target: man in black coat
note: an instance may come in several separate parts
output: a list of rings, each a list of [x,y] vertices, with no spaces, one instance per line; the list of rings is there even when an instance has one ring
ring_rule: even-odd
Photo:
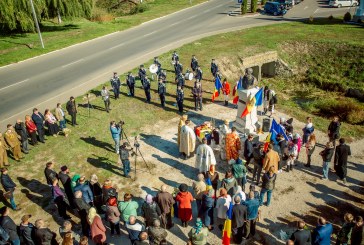
[[[143,64],[141,65],[140,65],[138,73],[139,78],[141,81],[143,87],[144,83],[144,82],[146,78],[146,71]]]
[[[160,99],[161,104],[164,109],[165,106],[165,101],[166,87],[162,80],[159,80],[158,85],[158,92]]]
[[[46,179],[48,185],[52,187],[53,181],[56,177],[58,180],[58,174],[53,170],[54,166],[54,162],[48,162],[46,163],[46,167],[44,171],[44,172]]]
[[[120,89],[121,83],[119,78],[116,71],[115,73],[114,71],[113,76],[110,80],[111,86],[113,90],[115,100],[116,99],[118,99],[120,94]]]
[[[201,82],[203,74],[202,70],[201,70],[200,66],[197,66],[195,78],[196,80],[196,82]]]
[[[179,86],[178,85],[177,90],[176,99],[179,112],[182,113],[183,113],[183,107],[184,97],[184,93],[181,87]]]
[[[74,195],[74,204],[79,214],[81,222],[83,236],[89,236],[90,226],[89,226],[87,218],[88,212],[91,207],[90,205],[83,200],[81,191],[76,191]]]
[[[9,240],[11,243],[12,244],[18,244],[20,245],[20,239],[17,233],[17,226],[14,222],[8,215],[9,215],[9,211],[8,207],[5,206],[0,209],[1,218],[0,216],[0,225],[9,235]]]
[[[71,185],[71,179],[69,175],[69,170],[67,166],[63,166],[62,165],[61,170],[58,175],[59,180],[62,182],[63,186],[69,202],[71,208],[74,208],[74,201],[73,203],[74,196]]]
[[[59,244],[56,239],[56,233],[52,232],[50,229],[45,227],[45,223],[42,219],[38,219],[35,223],[36,228],[37,228],[35,232],[35,240],[37,245],[40,244],[44,244],[57,245]]]
[[[175,75],[177,75],[181,73],[183,73],[183,68],[182,64],[180,64],[178,60],[177,60],[174,66],[175,71]]]
[[[328,135],[331,143],[332,141],[333,143],[333,145],[336,146],[336,140],[339,139],[340,135],[340,130],[341,122],[340,124],[338,116],[334,116],[333,119],[329,125],[328,130]]]
[[[131,74],[133,73],[129,72],[126,79],[126,83],[129,89],[130,96],[134,97],[135,80],[135,77]]]
[[[143,86],[145,93],[146,97],[146,101],[147,103],[151,103],[150,86],[151,88],[150,83],[150,82],[148,78],[145,78],[143,85]]]
[[[72,96],[71,96],[69,101],[67,102],[66,107],[67,111],[71,117],[71,122],[72,126],[78,125],[76,121],[77,107],[75,100],[76,99]]]
[[[348,156],[352,155],[351,154],[351,151],[349,146],[345,144],[345,139],[343,138],[342,137],[339,141],[340,145],[336,147],[334,162],[334,167],[337,174],[340,179],[345,183],[346,183],[347,167],[347,162]]]
[[[14,124],[14,128],[18,135],[20,136],[21,140],[22,151],[26,154],[30,153],[29,152],[28,145],[28,136],[26,128],[23,122],[19,119],[17,119],[17,121],[15,125]]]
[[[241,198],[238,194],[234,197],[234,201],[235,205],[233,206],[232,213],[232,232],[235,243],[240,244],[242,241],[243,233],[243,229],[245,221],[247,221],[247,210],[246,206],[242,205],[241,202]]]
[[[291,239],[294,243],[294,245],[310,245],[311,243],[311,234],[310,230],[308,230],[304,229],[305,225],[305,222],[301,220],[297,222],[297,228],[298,228],[291,236],[290,241]]]
[[[12,180],[8,174],[8,172],[7,168],[2,168],[1,171],[1,183],[4,189],[8,194],[9,200],[13,210],[17,211],[21,209],[17,207],[15,201],[14,196],[13,194],[16,188],[16,185]]]
[[[194,73],[198,67],[198,61],[196,57],[194,56],[196,55],[192,55],[191,64],[191,68]]]
[[[37,131],[39,139],[40,142],[45,143],[44,140],[45,140],[44,135],[45,134],[44,123],[45,120],[43,115],[39,112],[37,108],[34,108],[33,110],[32,119],[34,122],[37,128]]]
[[[21,242],[21,244],[28,245],[35,245],[35,237],[34,239],[35,233],[35,228],[33,224],[29,222],[29,220],[31,217],[31,215],[24,215],[21,219],[21,223],[19,227],[19,234]]]
[[[249,134],[247,139],[245,140],[244,145],[244,157],[246,161],[246,166],[248,167],[250,162],[253,158],[253,150],[254,152],[253,143],[253,135],[251,134]]]

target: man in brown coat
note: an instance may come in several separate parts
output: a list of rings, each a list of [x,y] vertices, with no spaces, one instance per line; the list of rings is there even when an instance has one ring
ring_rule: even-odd
[[[174,224],[172,223],[171,208],[175,201],[173,197],[170,193],[167,192],[167,186],[162,184],[161,189],[161,190],[157,195],[155,200],[159,206],[161,210],[162,214],[161,215],[161,219],[162,227],[166,229],[166,228],[170,229]]]
[[[269,144],[268,148],[268,152],[267,152],[263,162],[263,170],[267,173],[272,165],[274,168],[274,173],[278,173],[278,164],[280,160],[280,158],[277,152],[273,150],[273,145],[271,144]]]
[[[7,154],[7,149],[8,147],[1,132],[0,133],[0,168],[4,167],[5,166],[9,166],[9,164]]]
[[[7,143],[12,150],[14,159],[19,162],[21,157],[22,159],[21,147],[20,140],[19,142],[18,135],[11,124],[8,124],[7,126],[7,130],[5,133],[5,139]]]

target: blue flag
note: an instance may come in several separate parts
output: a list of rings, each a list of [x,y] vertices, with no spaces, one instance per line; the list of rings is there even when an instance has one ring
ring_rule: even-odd
[[[263,86],[255,95],[255,101],[256,99],[255,103],[255,106],[261,106],[263,103]]]
[[[276,139],[276,136],[279,134],[283,135],[283,136],[288,142],[288,138],[287,135],[286,135],[284,130],[281,125],[279,125],[273,118],[272,124],[270,130],[271,136],[271,140],[276,144],[278,143]]]

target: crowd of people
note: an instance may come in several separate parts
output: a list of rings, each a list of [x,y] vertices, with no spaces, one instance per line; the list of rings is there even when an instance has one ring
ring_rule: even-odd
[[[285,132],[266,142],[256,142],[254,134],[248,134],[243,143],[235,127],[230,128],[228,119],[217,128],[218,135],[211,138],[204,137],[198,145],[196,133],[186,115],[179,121],[177,142],[180,155],[183,159],[194,158],[197,177],[190,188],[185,182],[172,192],[167,191],[170,187],[162,185],[157,195],[146,194],[143,204],[137,203],[132,193],[126,193],[121,197],[109,178],[101,185],[96,174],[89,177],[76,174],[70,177],[70,169],[66,166],[61,166],[57,172],[54,162],[47,162],[44,172],[50,195],[58,211],[58,215],[64,221],[58,232],[63,244],[88,244],[89,238],[96,244],[105,244],[108,239],[107,231],[109,227],[111,237],[119,237],[122,229],[127,234],[131,244],[168,244],[168,230],[174,227],[173,217],[179,218],[181,227],[189,227],[195,219],[188,234],[187,244],[207,244],[208,233],[214,229],[223,230],[225,221],[231,218],[232,241],[239,243],[254,240],[261,205],[270,206],[277,179],[283,171],[293,172],[302,149],[307,156],[306,167],[311,168],[311,158],[317,146],[312,118],[307,118],[307,123],[300,134],[294,129],[292,121],[280,117],[280,126]],[[35,146],[40,142],[45,143],[45,134],[56,137],[61,133],[67,136],[70,131],[66,125],[66,116],[61,104],[57,104],[54,116],[50,110],[45,110],[44,116],[35,107],[31,116],[27,115],[24,122],[19,119],[14,126],[9,124],[3,136],[0,132],[0,152],[1,184],[5,190],[4,195],[9,201],[10,207],[15,211],[20,210],[14,199],[14,192],[17,187],[8,171],[8,149],[17,162],[30,150],[28,142]],[[0,208],[0,244],[59,244],[57,233],[47,228],[44,220],[40,219],[35,220],[34,226],[30,221],[33,215],[27,214],[22,217],[19,227],[9,216],[9,207]],[[331,162],[334,157],[333,170],[345,185],[347,172],[347,158],[351,155],[350,148],[340,136],[340,124],[338,117],[334,117],[328,128],[329,138],[324,150],[319,153],[322,157],[323,179],[328,180]],[[319,217],[317,227],[310,232],[303,220],[298,221],[298,227],[286,244],[329,244],[333,226],[323,218]],[[363,219],[360,215],[354,219],[353,214],[346,214],[344,223],[337,237],[337,244],[359,245],[364,243],[363,230]],[[122,142],[122,128],[113,120],[110,124],[110,129],[115,145],[115,151],[120,158],[125,177],[129,178],[130,166],[129,156],[131,150],[126,142]],[[186,76],[183,75],[183,67],[175,51],[172,56],[175,73],[177,108],[182,112]],[[195,110],[202,109],[202,71],[194,54],[191,60],[191,68],[196,80],[192,92],[195,103]],[[158,93],[162,107],[165,107],[166,74],[156,56],[153,63],[157,66]],[[265,106],[264,111],[272,116],[277,99],[274,91],[266,87],[264,91]],[[151,103],[150,82],[143,64],[137,73],[145,93],[147,102]],[[76,126],[77,104],[72,96],[66,106],[71,125]],[[110,81],[115,100],[120,98],[120,79],[116,72]],[[226,107],[229,104],[230,84],[224,79],[221,87]],[[130,97],[134,95],[136,78],[130,72],[126,79]],[[110,112],[110,93],[106,85],[101,92],[106,111]],[[218,66],[213,58],[211,65],[211,73],[214,79],[222,80]],[[68,214],[79,216],[81,232],[75,230],[70,221],[73,217]],[[225,169],[223,177],[216,169],[219,159]],[[210,146],[212,139],[219,148],[218,152]],[[193,210],[192,202],[196,202],[197,210]],[[227,216],[230,209],[233,216]]]

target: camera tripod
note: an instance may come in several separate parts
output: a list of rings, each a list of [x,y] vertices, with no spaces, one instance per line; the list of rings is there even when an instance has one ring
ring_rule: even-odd
[[[137,170],[137,164],[136,166],[137,161],[138,153],[142,158],[150,174],[151,174],[151,170],[150,170],[149,166],[143,156],[141,151],[140,150],[140,145],[137,139],[137,136],[135,136],[134,147],[135,147],[134,156],[134,181],[136,180]],[[124,130],[125,129],[121,129],[122,134],[121,132],[122,140],[125,136],[125,138],[131,147],[131,143],[128,138]]]

